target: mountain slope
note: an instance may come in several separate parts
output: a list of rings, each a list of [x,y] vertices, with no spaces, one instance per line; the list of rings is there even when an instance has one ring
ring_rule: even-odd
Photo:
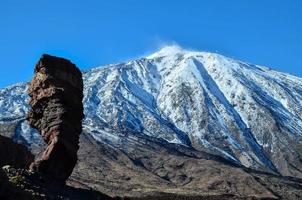
[[[181,145],[194,151],[201,151],[220,156],[236,164],[260,170],[281,174],[287,176],[302,177],[302,79],[297,77],[271,70],[267,68],[238,61],[213,53],[189,51],[176,46],[169,46],[147,57],[124,63],[95,68],[84,73],[85,94],[84,103],[85,112],[84,131],[88,133],[97,141],[117,149],[126,149],[130,152],[136,146],[123,138],[130,138],[137,139],[137,137],[159,139],[164,146],[166,142]],[[31,147],[32,151],[36,152],[44,145],[37,132],[29,128],[25,118],[28,108],[26,90],[26,84],[18,84],[13,86],[0,90],[0,125],[1,134],[8,136]]]
[[[279,159],[283,160],[284,156],[278,156],[283,153],[287,156],[293,152],[298,153],[301,146],[301,132],[302,128],[301,119],[301,79],[272,71],[256,66],[235,61],[216,54],[193,52],[183,50],[178,47],[172,46],[164,49],[146,58],[133,61],[128,63],[90,71],[84,76],[87,81],[85,102],[89,102],[86,110],[97,108],[96,112],[89,112],[86,119],[93,121],[99,120],[112,129],[130,130],[138,133],[164,139],[169,142],[182,144],[223,156],[247,166],[268,168],[275,171],[280,171],[285,174],[300,173],[301,165],[291,167],[287,165],[280,168]],[[297,149],[288,148],[288,144],[297,144]],[[299,160],[300,155],[295,154],[296,157],[288,162]],[[93,134],[97,139],[100,134]]]

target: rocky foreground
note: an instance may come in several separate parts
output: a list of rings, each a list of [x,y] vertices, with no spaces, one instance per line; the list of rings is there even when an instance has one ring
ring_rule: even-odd
[[[34,172],[28,170],[22,169],[16,169],[10,166],[4,166],[0,171],[0,199],[7,200],[50,200],[48,199],[54,200],[73,199],[77,200],[86,199],[101,199],[108,200],[112,198],[95,191],[88,190],[77,188],[70,187],[63,184],[59,182],[54,182],[50,177],[46,178],[46,177]]]
[[[119,177],[121,182],[111,182],[104,178],[100,183],[98,171],[90,171],[89,168],[84,168],[76,179],[74,174],[68,181],[66,185],[42,174],[24,169],[19,169],[9,166],[0,167],[0,199],[15,200],[23,200],[38,199],[36,200],[56,199],[67,200],[72,199],[79,200],[83,199],[102,200],[112,199],[147,200],[159,199],[188,200],[199,200],[206,199],[211,200],[242,199],[277,199],[300,200],[302,197],[302,180],[261,172],[235,166],[220,158],[206,154],[192,155],[187,155],[186,149],[174,149],[175,153],[169,156],[167,150],[161,149],[161,155],[153,155],[151,148],[149,154],[157,167],[163,164],[165,166],[160,170],[162,174],[166,174],[166,183],[156,180],[159,187],[149,186],[150,178],[147,171],[141,171],[142,175],[132,174],[135,168],[121,152],[114,152],[105,148],[98,148],[97,157],[91,157],[86,165],[88,166],[97,159],[107,165],[109,160],[117,159],[112,167],[112,171],[108,171],[106,175],[110,180],[110,176],[117,176],[124,173],[124,177]],[[94,153],[94,144],[91,143],[87,146],[81,144],[84,149],[80,149],[80,159],[83,159],[81,155],[84,151]],[[191,182],[183,183],[186,175],[191,177],[196,176],[196,178],[191,178]],[[141,163],[137,160],[136,165],[145,165],[146,168],[153,168],[142,161]],[[105,192],[113,197],[111,197],[95,190],[108,190]],[[131,195],[128,191],[132,191],[136,187],[137,193]],[[126,183],[131,179],[137,180],[136,185],[132,185],[134,181]],[[89,140],[85,134],[80,141]],[[17,163],[24,166],[25,163]],[[75,174],[79,173],[77,168]],[[124,194],[118,193],[122,190]],[[2,150],[6,146],[1,146]],[[185,154],[187,159],[183,158]],[[143,176],[146,181],[143,181]]]

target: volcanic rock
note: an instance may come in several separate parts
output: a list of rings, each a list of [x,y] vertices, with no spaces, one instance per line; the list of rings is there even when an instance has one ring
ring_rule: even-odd
[[[39,173],[31,171],[24,169],[17,169],[10,166],[6,166],[1,169],[0,167],[0,199],[7,200],[71,200],[69,199],[76,200],[88,199],[95,200],[111,200],[112,198],[101,193],[94,191],[90,189],[83,189],[71,187],[66,185],[54,182],[55,181],[51,179],[47,179]]]
[[[6,183],[7,185],[8,179],[4,171],[0,168],[0,193],[4,190]]]
[[[83,83],[81,71],[72,63],[68,60],[44,54],[35,66],[35,74],[29,85],[28,93],[30,97],[29,103],[32,108],[28,114],[27,118],[31,126],[39,131],[47,145],[46,149],[36,157],[36,159],[30,166],[31,170],[37,171],[64,182],[70,175],[77,161],[77,152],[79,148],[79,136],[82,131],[82,125],[81,120],[84,118],[82,101],[83,97]]]
[[[0,167],[1,167],[5,165],[11,165],[18,168],[27,168],[34,159],[34,157],[29,151],[26,147],[21,144],[13,143],[12,139],[2,136],[0,136]]]

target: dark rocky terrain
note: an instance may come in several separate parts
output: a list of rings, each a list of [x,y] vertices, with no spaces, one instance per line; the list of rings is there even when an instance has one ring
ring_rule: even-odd
[[[0,199],[7,200],[67,200],[71,199],[78,200],[86,199],[97,200],[108,200],[113,199],[107,196],[95,191],[77,188],[67,186],[59,182],[54,181],[51,177],[46,177],[43,175],[36,172],[31,171],[23,169],[16,169],[10,166],[4,166],[0,171]]]
[[[28,168],[34,159],[34,155],[28,150],[26,146],[13,142],[11,139],[3,136],[0,136],[0,166],[8,165],[12,165],[18,168]]]
[[[145,144],[148,148],[138,146],[130,153],[115,150],[107,146],[96,143],[89,134],[82,133],[80,142],[79,161],[72,175],[66,185],[42,174],[24,169],[19,169],[9,166],[5,166],[0,171],[0,199],[6,199],[10,200],[17,199],[80,199],[113,199],[135,199],[139,200],[146,199],[173,199],[178,200],[217,199],[282,199],[297,200],[302,198],[302,180],[253,170],[235,165],[224,159],[210,154],[199,152],[192,153],[189,149],[168,144],[166,148],[162,148],[157,141],[145,140]],[[96,167],[95,163],[103,163]],[[105,193],[113,197],[107,196],[101,193]],[[115,197],[120,195],[122,198]]]
[[[249,169],[239,165],[235,165],[223,158],[199,151],[194,151],[179,145],[167,144],[163,147],[160,141],[150,139],[136,138],[125,138],[125,143],[127,139],[134,144],[130,151],[126,149],[117,150],[105,144],[97,143],[88,133],[82,133],[80,140],[79,161],[71,177],[67,184],[80,186],[84,188],[90,188],[112,196],[128,196],[140,198],[150,196],[146,199],[154,199],[160,194],[164,196],[170,196],[171,199],[180,196],[191,196],[188,199],[206,199],[247,199],[302,199],[302,180],[264,172]]]

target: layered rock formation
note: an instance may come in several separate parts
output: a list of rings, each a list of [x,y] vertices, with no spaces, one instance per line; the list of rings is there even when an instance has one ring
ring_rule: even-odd
[[[77,161],[77,153],[79,146],[79,136],[82,131],[82,125],[81,120],[84,118],[82,101],[83,97],[83,83],[81,71],[72,63],[68,60],[48,55],[43,55],[35,67],[35,74],[29,86],[28,93],[30,97],[29,103],[32,108],[27,117],[30,125],[39,131],[47,145],[46,149],[37,156],[36,160],[32,164],[30,168],[52,177],[57,180],[64,181],[69,177]]]

